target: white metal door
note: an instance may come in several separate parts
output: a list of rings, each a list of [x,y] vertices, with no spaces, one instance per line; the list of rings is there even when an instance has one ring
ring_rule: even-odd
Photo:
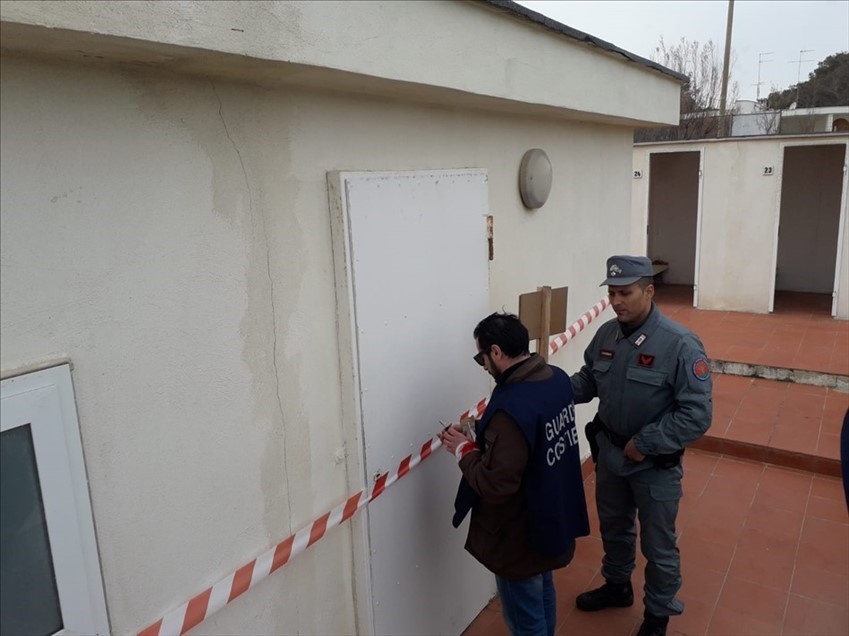
[[[364,478],[371,483],[375,474],[396,468],[400,461],[439,431],[439,420],[451,421],[490,390],[488,378],[470,359],[475,352],[472,329],[488,313],[487,178],[484,170],[451,170],[430,172],[340,173],[337,181],[347,238],[345,245],[351,319],[354,326],[353,356],[358,396]],[[452,529],[453,500],[460,475],[454,459],[440,450],[367,508],[367,549],[369,558],[372,634],[459,634],[495,593],[493,576],[462,549],[468,524]]]

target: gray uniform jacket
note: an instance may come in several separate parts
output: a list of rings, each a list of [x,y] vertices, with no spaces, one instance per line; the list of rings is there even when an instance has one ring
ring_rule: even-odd
[[[703,435],[710,425],[712,412],[710,370],[703,345],[694,333],[662,315],[655,304],[644,324],[626,339],[616,318],[601,326],[584,354],[584,365],[579,372],[571,376],[575,403],[584,403],[599,397],[599,415],[609,430],[626,439],[633,438],[638,451],[647,455],[672,453],[684,448]],[[608,456],[608,465],[616,474],[625,475],[653,467],[651,462],[634,463],[627,460],[621,450],[612,445],[602,434],[597,437],[603,454]]]

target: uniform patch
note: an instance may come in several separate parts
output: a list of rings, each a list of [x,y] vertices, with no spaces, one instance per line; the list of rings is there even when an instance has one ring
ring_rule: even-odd
[[[613,359],[614,357],[614,351],[609,349],[601,349],[600,354],[600,358],[603,359]]]
[[[646,340],[647,339],[647,335],[643,333],[636,339],[634,343],[636,347],[638,347],[642,345]]]
[[[652,367],[654,362],[655,356],[646,354],[639,354],[638,358],[638,362],[640,366],[647,367]]]
[[[693,365],[693,373],[696,378],[701,381],[706,381],[711,375],[710,371],[710,367],[707,361],[703,358],[699,358]]]

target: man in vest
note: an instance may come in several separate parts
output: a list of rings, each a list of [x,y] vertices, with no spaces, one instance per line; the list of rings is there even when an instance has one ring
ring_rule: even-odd
[[[553,636],[556,627],[555,596],[551,570],[568,565],[574,554],[575,538],[589,533],[570,380],[560,368],[549,366],[540,355],[528,353],[529,333],[515,315],[494,313],[480,322],[473,332],[478,353],[473,358],[494,378],[496,386],[482,418],[475,424],[475,440],[463,434],[460,424],[450,427],[439,436],[448,451],[456,456],[463,476],[455,505],[454,527],[458,526],[470,509],[472,514],[465,549],[495,575],[505,621],[514,636]]]
[[[654,289],[650,259],[640,256],[612,256],[607,262],[608,297],[617,316],[600,327],[584,354],[584,366],[571,378],[576,404],[599,398],[598,414],[586,429],[596,465],[596,501],[603,544],[602,574],[607,582],[599,588],[577,596],[576,605],[583,612],[632,605],[634,600],[630,577],[635,566],[636,532],[635,516],[639,515],[642,551],[646,559],[644,595],[644,620],[637,636],[665,636],[669,617],[681,614],[684,605],[675,596],[681,586],[680,561],[675,528],[683,471],[681,460],[685,447],[703,435],[711,424],[711,381],[709,365],[700,339],[687,329],[663,316],[653,302]]]

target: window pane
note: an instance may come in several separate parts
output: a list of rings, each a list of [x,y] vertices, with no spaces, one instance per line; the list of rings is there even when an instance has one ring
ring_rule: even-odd
[[[0,433],[0,632],[5,636],[41,636],[55,633],[62,628],[62,620],[49,543],[30,425],[13,428]]]

